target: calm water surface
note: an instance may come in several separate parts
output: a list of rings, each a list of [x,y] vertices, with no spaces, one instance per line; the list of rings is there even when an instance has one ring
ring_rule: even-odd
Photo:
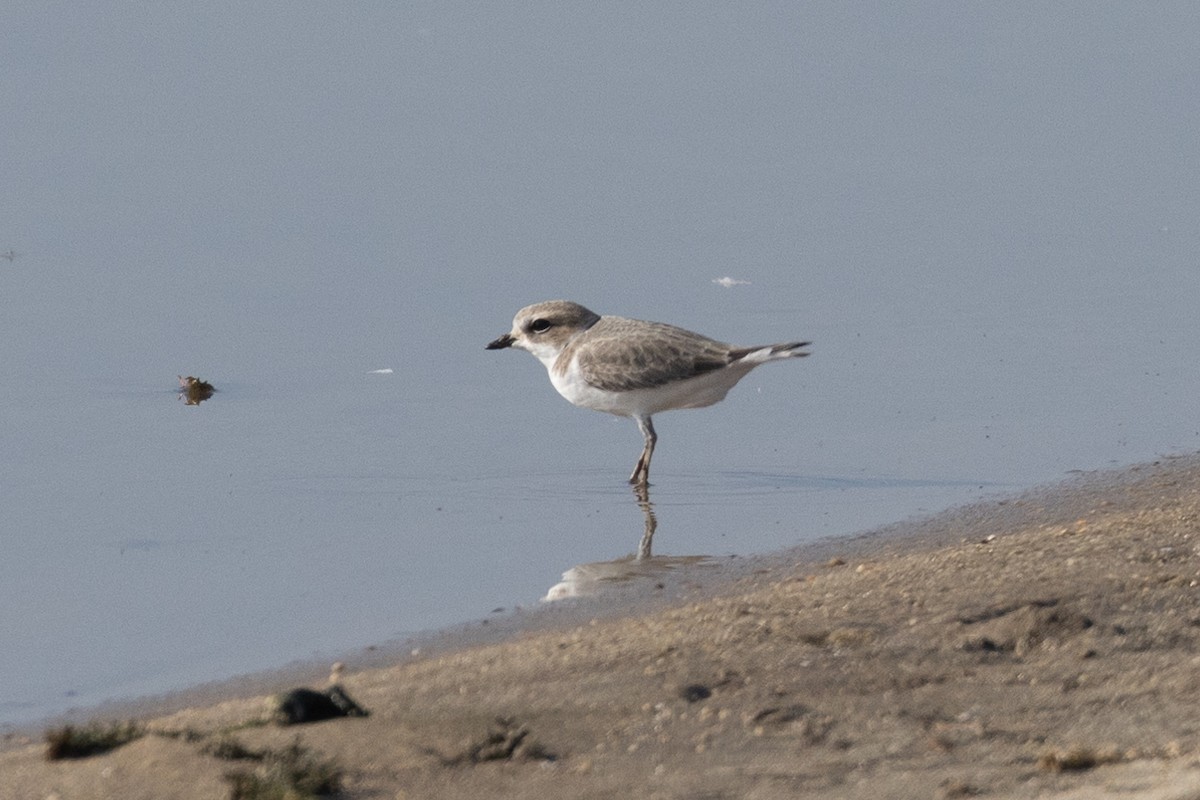
[[[1191,4],[1089,10],[1083,19],[1046,9],[764,4],[626,12],[570,4],[521,7],[216,5],[184,11],[99,4],[4,11],[0,129],[8,164],[0,210],[0,415],[0,725],[331,654],[536,603],[575,566],[623,560],[640,549],[644,512],[625,481],[642,444],[635,423],[569,407],[528,354],[483,350],[524,304],[564,296],[603,312],[667,321],[744,345],[811,337],[814,357],[757,369],[717,407],[656,417],[653,555],[680,560],[771,551],[1102,468],[1200,448],[1196,411],[1200,289],[1200,20]],[[210,379],[218,394],[196,407],[179,400],[177,374]]]

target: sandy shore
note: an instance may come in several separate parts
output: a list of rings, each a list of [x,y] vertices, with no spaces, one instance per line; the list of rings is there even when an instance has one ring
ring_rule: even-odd
[[[44,741],[12,741],[0,757],[0,798],[225,798],[233,796],[234,774],[265,776],[271,756],[294,746],[340,773],[341,796],[352,798],[956,798],[1200,798],[1200,460],[1191,456],[939,517],[905,535],[850,542],[836,557],[790,558],[787,568],[743,577],[718,595],[653,613],[539,633],[345,676],[342,685],[372,715],[294,726],[263,725],[265,698],[230,700],[141,721],[146,735],[103,755],[47,762]]]

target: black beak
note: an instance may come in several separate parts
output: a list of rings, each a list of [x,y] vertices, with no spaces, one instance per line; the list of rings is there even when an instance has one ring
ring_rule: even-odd
[[[492,350],[504,349],[512,346],[516,340],[510,333],[507,333],[487,344],[485,349]]]

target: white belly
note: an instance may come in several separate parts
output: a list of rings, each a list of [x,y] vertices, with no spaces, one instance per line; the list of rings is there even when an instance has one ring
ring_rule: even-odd
[[[557,374],[553,369],[549,370],[551,382],[557,391],[573,405],[622,416],[649,416],[659,412],[674,409],[706,407],[722,400],[733,386],[753,368],[754,364],[738,364],[685,380],[668,383],[657,387],[637,389],[623,392],[613,392],[597,389],[583,380],[573,363],[563,374]]]

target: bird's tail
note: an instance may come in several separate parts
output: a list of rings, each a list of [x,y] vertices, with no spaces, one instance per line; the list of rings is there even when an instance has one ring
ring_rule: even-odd
[[[800,349],[810,346],[812,342],[806,341],[801,342],[793,342],[777,344],[773,345],[769,348],[771,357],[804,357],[811,354]]]
[[[785,358],[807,357],[810,353],[801,349],[810,346],[810,341],[781,343],[772,345],[737,349],[730,353],[731,362],[744,360],[749,362],[758,363]]]

